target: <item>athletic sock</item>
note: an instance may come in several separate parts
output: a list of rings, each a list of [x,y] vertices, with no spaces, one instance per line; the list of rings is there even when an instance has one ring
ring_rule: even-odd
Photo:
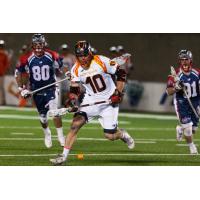
[[[121,134],[121,139],[124,139],[125,137],[125,133],[122,128],[121,130],[120,128]]]
[[[61,126],[60,128],[56,128],[57,132],[57,135],[60,137],[64,137],[63,132],[63,128]]]
[[[194,145],[193,141],[192,143],[187,144],[189,145],[189,147],[193,147]]]
[[[49,127],[45,128],[43,128],[43,131],[45,135],[48,134],[52,135],[51,134],[51,129],[50,131]]]
[[[66,159],[70,151],[70,148],[68,147],[64,147],[63,152],[64,158]]]

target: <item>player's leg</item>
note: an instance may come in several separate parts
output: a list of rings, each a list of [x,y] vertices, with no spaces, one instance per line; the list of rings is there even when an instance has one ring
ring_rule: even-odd
[[[193,142],[192,127],[192,122],[186,124],[182,124],[184,135],[187,143],[189,147],[191,155],[192,154],[198,154],[197,148],[196,147],[194,143]]]
[[[40,94],[37,94],[33,95],[33,98],[38,111],[39,115],[40,122],[44,133],[44,142],[46,147],[48,148],[52,147],[51,132],[48,126],[47,111],[48,111],[45,107],[45,101],[44,101],[45,99]]]
[[[44,114],[40,113],[40,122],[43,129],[44,135],[44,141],[45,145],[47,148],[51,148],[52,146],[51,131],[48,125],[48,123],[47,114]]]
[[[192,112],[191,118],[193,123],[192,129],[192,133],[195,134],[197,131],[198,130],[199,118],[197,118],[195,114]],[[192,102],[194,107],[197,112],[198,114],[200,110],[199,104],[199,101],[196,101],[196,100]]]
[[[198,153],[195,144],[193,143],[192,128],[193,123],[192,120],[192,112],[187,101],[184,102],[184,100],[178,100],[177,102],[176,98],[174,102],[175,104],[175,109],[178,117],[181,124],[181,128],[180,128],[182,132],[185,137],[187,143],[189,147],[190,151],[191,154],[195,154]]]
[[[128,148],[133,149],[135,145],[134,143],[134,139],[128,134],[128,132],[123,129],[121,129],[117,128],[118,122],[118,114],[119,108],[117,107],[113,107],[109,105],[107,106],[100,106],[102,111],[101,111],[99,120],[101,124],[104,129],[104,134],[106,138],[112,141],[120,139],[128,145]]]
[[[177,125],[176,128],[176,138],[178,142],[182,141],[183,137],[183,129],[181,125]]]
[[[63,151],[63,153],[54,159],[50,159],[50,162],[54,164],[55,165],[60,165],[64,163],[66,161],[70,151],[76,139],[77,135],[78,132],[81,127],[86,123],[87,119],[86,113],[80,112],[79,112],[75,114],[73,120],[71,124],[70,129],[65,139],[65,145]]]
[[[184,134],[183,133],[183,129],[181,125],[182,124],[176,126],[176,138],[178,142],[182,141]],[[178,117],[178,118],[180,122],[180,111],[179,107],[180,107],[178,104],[178,102],[175,98],[174,100],[174,105],[177,117]]]
[[[58,91],[56,90],[49,90],[47,96],[46,95],[47,101],[49,103],[47,103],[49,110],[54,110],[58,109]],[[58,139],[59,142],[61,146],[64,146],[65,140],[65,138],[63,132],[62,120],[61,117],[55,117],[53,118],[54,124],[56,128]]]

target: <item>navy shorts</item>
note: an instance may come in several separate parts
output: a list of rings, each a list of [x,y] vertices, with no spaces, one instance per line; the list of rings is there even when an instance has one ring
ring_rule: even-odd
[[[56,90],[54,89],[50,89],[40,92],[37,93],[33,95],[33,98],[36,106],[39,113],[39,114],[46,115],[49,109],[49,105],[48,107],[49,101],[50,101],[56,98]]]
[[[177,115],[179,118],[181,124],[187,124],[192,122],[193,124],[193,126],[197,127],[198,125],[199,120],[195,115],[190,106],[187,99],[176,99],[175,97],[174,102],[175,108]],[[191,99],[192,104],[196,111],[197,111],[197,109],[199,105],[199,100],[197,99]]]

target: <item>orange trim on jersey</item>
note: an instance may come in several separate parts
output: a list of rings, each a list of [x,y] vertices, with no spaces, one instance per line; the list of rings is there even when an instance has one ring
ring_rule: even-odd
[[[107,72],[107,69],[104,63],[100,60],[99,56],[95,55],[97,56],[94,56],[94,61],[102,68],[105,73]]]
[[[78,70],[80,66],[81,65],[77,62],[75,67],[74,69],[74,73],[78,78]]]

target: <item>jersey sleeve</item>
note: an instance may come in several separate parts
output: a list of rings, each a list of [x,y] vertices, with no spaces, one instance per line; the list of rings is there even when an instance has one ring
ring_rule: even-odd
[[[17,72],[22,73],[28,73],[28,61],[26,56],[20,58],[18,64],[17,62],[16,70]]]
[[[50,54],[51,54],[52,58],[53,56],[53,62],[54,60],[53,65],[53,66],[55,69],[59,69],[63,67],[63,60],[61,56],[58,56],[60,55],[56,52],[49,49],[46,49],[46,52]]]
[[[117,69],[118,65],[115,61],[111,60],[108,58],[104,56],[99,56],[99,57],[104,64],[106,68],[107,73],[111,74],[115,74],[115,73]]]
[[[80,83],[81,81],[79,76],[78,75],[78,71],[79,65],[76,63],[75,63],[71,70],[71,82],[73,82]]]
[[[167,81],[167,88],[172,87],[174,87],[175,82],[174,78],[170,75],[169,74]]]

